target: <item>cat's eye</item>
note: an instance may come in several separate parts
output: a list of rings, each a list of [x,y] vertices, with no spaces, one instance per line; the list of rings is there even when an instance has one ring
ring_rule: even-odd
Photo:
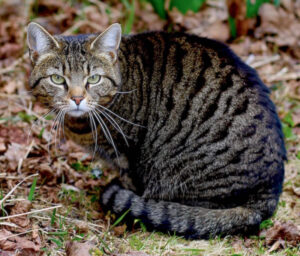
[[[56,84],[60,85],[65,83],[65,79],[61,76],[56,74],[54,74],[50,76],[52,82]]]
[[[87,82],[90,84],[96,84],[100,81],[101,77],[100,75],[93,75],[91,76],[87,79]]]

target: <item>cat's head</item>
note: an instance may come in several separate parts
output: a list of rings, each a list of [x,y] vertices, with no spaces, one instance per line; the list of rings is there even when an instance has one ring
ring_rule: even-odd
[[[38,24],[33,22],[28,25],[27,41],[30,51],[30,57],[32,61],[33,67],[30,77],[30,84],[33,94],[39,101],[56,110],[63,110],[69,115],[75,117],[80,117],[86,115],[99,104],[103,106],[110,104],[121,82],[121,76],[118,63],[118,50],[121,39],[121,28],[119,24],[113,24],[102,33],[98,35],[58,36],[52,36],[42,27]]]

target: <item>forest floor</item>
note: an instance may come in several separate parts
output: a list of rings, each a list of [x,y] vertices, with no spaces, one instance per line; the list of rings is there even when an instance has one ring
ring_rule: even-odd
[[[300,255],[300,79],[300,1],[285,0],[277,7],[267,3],[261,8],[257,19],[252,19],[248,34],[232,40],[227,22],[228,18],[225,1],[210,0],[198,13],[188,12],[185,16],[175,10],[169,12],[168,20],[161,20],[150,5],[144,1],[135,1],[134,5],[126,1],[106,1],[90,0],[74,1],[43,1],[1,0],[0,5],[0,256],[19,255],[88,255],[89,250],[94,255],[133,255],[137,256],[158,255]],[[259,72],[262,79],[272,91],[271,96],[276,105],[283,126],[288,154],[283,192],[276,212],[272,218],[262,223],[260,234],[251,237],[232,236],[207,240],[188,241],[176,236],[147,231],[143,224],[137,219],[133,227],[128,227],[112,214],[103,214],[99,204],[99,189],[107,184],[115,175],[101,160],[95,161],[82,149],[70,141],[59,139],[55,117],[32,98],[28,89],[28,78],[30,71],[30,63],[26,47],[26,26],[30,20],[36,21],[55,34],[67,34],[87,33],[103,31],[108,25],[114,22],[122,23],[125,33],[133,33],[151,30],[183,31],[224,41],[245,61]]]

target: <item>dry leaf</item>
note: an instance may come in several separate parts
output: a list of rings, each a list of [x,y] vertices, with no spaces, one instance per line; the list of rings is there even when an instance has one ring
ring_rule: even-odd
[[[285,241],[290,244],[290,245],[295,246],[299,245],[300,241],[300,231],[296,225],[291,222],[283,223],[281,223],[277,221],[274,226],[267,230],[266,235],[266,244],[269,245],[273,245],[276,241],[280,240],[280,239]]]
[[[66,247],[66,255],[69,256],[90,256],[90,250],[95,248],[95,249],[97,248],[93,243],[89,241],[83,243],[72,241],[74,242],[67,242]]]
[[[25,213],[30,211],[32,207],[32,203],[31,202],[27,200],[22,200],[24,201],[18,201],[11,210],[10,215],[14,215],[22,213]],[[25,228],[25,227],[29,226],[30,222],[30,219],[25,215],[26,216],[15,217],[10,219],[10,221],[21,227]]]
[[[129,252],[122,254],[115,254],[112,256],[151,256],[147,254],[139,251],[129,251]]]
[[[122,224],[124,225],[117,226],[113,228],[114,233],[116,236],[120,236],[124,235],[124,234],[126,230],[127,226],[126,224]]]
[[[8,165],[10,169],[15,170],[17,167],[20,159],[24,157],[27,151],[27,147],[24,145],[12,142],[8,147],[8,148],[5,154],[4,155],[6,158],[8,162]]]
[[[78,222],[75,223],[77,231],[80,233],[87,233],[89,231],[89,227],[87,223],[82,221]]]
[[[14,250],[16,245],[15,244],[13,241],[6,239],[4,238],[6,238],[13,235],[13,233],[7,230],[3,229],[1,230],[0,231],[0,249],[5,250]]]
[[[22,252],[23,253],[19,255],[33,255],[31,256],[38,255],[35,253],[40,251],[40,246],[36,244],[24,237],[21,237],[17,235],[15,237],[12,232],[5,230],[0,230],[0,249],[7,251],[13,251],[18,250]]]
[[[2,153],[6,151],[6,147],[4,138],[0,137],[0,153]]]

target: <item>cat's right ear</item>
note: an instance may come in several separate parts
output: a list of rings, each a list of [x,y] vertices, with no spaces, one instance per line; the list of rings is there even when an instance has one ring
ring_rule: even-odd
[[[41,26],[34,22],[32,22],[28,25],[27,30],[27,43],[31,53],[31,58],[33,62],[35,62],[39,56],[43,55],[51,50],[60,48],[59,44],[55,38]]]

